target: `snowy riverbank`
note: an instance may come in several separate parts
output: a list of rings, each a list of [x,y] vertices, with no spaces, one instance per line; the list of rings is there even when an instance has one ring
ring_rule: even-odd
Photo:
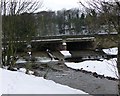
[[[82,62],[77,63],[71,62],[66,62],[65,64],[69,67],[75,69],[82,69],[88,71],[95,72],[100,75],[109,76],[109,77],[118,78],[117,62],[117,58],[115,58],[108,60],[104,59],[103,61],[89,60]],[[103,49],[104,52],[109,55],[109,54],[112,55],[110,54],[114,55],[117,55],[118,51],[118,49],[116,46],[115,48]]]
[[[8,70],[2,69],[0,67],[0,75],[2,79],[1,78],[1,83],[0,85],[2,85],[2,87],[0,87],[1,88],[0,90],[0,94],[88,94],[84,92],[83,91],[71,88],[67,86],[61,85],[50,80],[46,80],[41,77],[37,77],[32,75],[28,75],[22,72],[13,72]]]
[[[69,67],[75,69],[82,69],[87,71],[96,72],[97,74],[111,77],[118,78],[118,73],[116,65],[116,58],[110,60],[96,61],[86,61],[78,63],[70,62],[66,62],[65,64]]]
[[[46,80],[41,77],[37,77],[32,75],[28,75],[23,72],[23,70],[18,72],[19,71],[15,71],[15,72],[7,70],[0,68],[0,82],[2,86],[0,86],[0,94],[88,94],[84,92],[83,91],[71,88],[67,86],[62,85],[54,82],[51,80]],[[73,68],[74,69],[82,69],[87,71],[96,72],[98,74],[111,77],[118,78],[118,74],[117,67],[116,68],[117,62],[116,64],[117,59],[115,58],[108,60],[104,59],[103,61],[90,60],[82,62],[77,63],[71,62],[65,62],[65,64],[69,67]],[[111,55],[113,53],[115,54],[117,50],[116,48],[112,48],[114,49],[109,50],[110,49],[106,49],[107,53],[111,52],[111,50],[113,50],[112,51]],[[71,55],[67,52],[63,52],[65,56],[68,55],[70,56]]]

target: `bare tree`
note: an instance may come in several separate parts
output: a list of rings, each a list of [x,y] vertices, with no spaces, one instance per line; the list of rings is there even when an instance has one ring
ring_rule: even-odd
[[[25,0],[3,0],[1,1],[2,13],[4,15],[16,15],[27,12],[28,13],[33,13],[42,7],[42,0],[39,1],[35,0],[29,0],[31,1]]]
[[[79,3],[83,6],[85,7],[84,8],[88,9],[92,9],[96,10],[99,14],[102,14],[102,18],[104,21],[108,26],[108,30],[110,29],[111,25],[112,25],[118,34],[118,38],[119,38],[117,42],[118,44],[118,49],[117,62],[117,66],[119,77],[119,86],[118,84],[119,96],[120,94],[120,39],[119,41],[120,37],[120,4],[119,0],[115,0],[112,2],[105,2],[105,0],[92,0],[92,3],[91,1],[87,3],[89,6],[85,6],[86,5],[81,2]]]
[[[2,12],[3,18],[3,22],[2,24],[3,30],[6,26],[8,32],[7,33],[8,34],[6,37],[6,34],[5,29],[3,32],[3,36],[4,40],[3,44],[8,44],[2,47],[4,47],[3,61],[4,65],[9,65],[10,67],[10,69],[14,66],[15,62],[14,60],[16,51],[15,46],[15,40],[16,22],[17,19],[15,19],[23,13],[33,13],[40,9],[42,6],[42,1],[34,1],[30,0],[32,1],[22,0],[2,0],[1,2]],[[6,57],[7,55],[7,59],[6,61]],[[6,18],[7,16],[7,20]],[[7,41],[6,39],[7,37]],[[12,55],[12,59],[11,57]],[[8,23],[5,23],[6,22]]]

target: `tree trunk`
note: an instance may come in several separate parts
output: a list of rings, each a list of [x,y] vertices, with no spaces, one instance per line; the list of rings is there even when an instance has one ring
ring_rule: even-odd
[[[2,58],[2,22],[1,9],[1,5],[0,7],[0,66],[1,68],[1,63],[2,61],[1,62]]]
[[[120,94],[120,41],[118,44],[118,53],[117,62],[118,60],[117,65],[119,77],[119,86],[118,84],[119,96]]]
[[[118,86],[119,96],[120,96],[120,40],[119,42],[120,36],[120,2],[116,1],[116,3],[118,7],[118,23],[117,21],[118,25],[118,39],[119,37],[118,42],[118,50],[117,63],[118,72],[119,78],[119,82]]]

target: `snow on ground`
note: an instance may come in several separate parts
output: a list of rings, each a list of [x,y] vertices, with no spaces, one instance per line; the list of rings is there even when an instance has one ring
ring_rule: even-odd
[[[118,78],[118,73],[116,65],[117,65],[116,60],[118,59],[115,58],[110,60],[96,61],[86,61],[78,63],[68,62],[64,63],[69,67],[70,67],[74,69],[79,69],[83,68],[83,70],[91,71],[92,72],[96,72],[98,74],[111,77]]]
[[[51,62],[57,62],[58,60],[53,59],[52,61],[50,58],[44,57],[34,57],[38,60],[34,61],[40,63],[45,64]],[[15,62],[18,64],[24,64],[28,62],[24,59],[20,58]]]
[[[37,77],[32,75],[28,75],[23,72],[26,70],[21,70],[22,72],[14,72],[3,69],[0,68],[0,77],[0,82],[2,82],[1,86],[0,87],[0,95],[1,93],[4,94],[88,94],[84,92],[83,91],[71,88],[70,87],[58,84],[50,80],[46,80],[41,77]],[[83,68],[83,70],[86,70],[98,73],[98,74],[108,76],[117,78],[118,74],[116,64],[116,58],[110,60],[96,61],[91,61],[91,60],[78,63],[70,62],[65,62],[65,64],[69,67],[76,69],[80,69]],[[108,54],[111,54],[116,55],[118,50],[117,48],[114,48],[110,49],[103,49],[104,52]],[[71,57],[71,53],[70,55],[69,51],[61,51],[62,54],[66,57]],[[21,62],[21,59],[20,61],[17,62]]]
[[[96,60],[92,61],[94,60],[91,61],[91,60],[78,63],[66,62],[65,64],[69,67],[76,69],[80,69],[83,68],[83,70],[94,72],[96,72],[98,74],[111,77],[118,78],[118,71],[116,65],[117,67],[117,61],[116,63],[117,59],[116,58],[112,58],[114,59],[106,60],[106,59],[102,61],[94,61]],[[117,55],[118,51],[118,49],[116,46],[115,48],[103,49],[103,50],[106,54],[113,55]]]
[[[115,48],[103,49],[103,50],[106,54],[111,55],[117,55],[118,51],[118,48],[117,47],[113,47]]]
[[[17,65],[19,63],[26,63],[28,62],[24,59],[21,58],[16,61]]]
[[[1,77],[2,79],[1,67],[0,70],[0,96],[3,96],[1,95],[2,89],[2,85],[1,87],[2,83],[1,85],[2,80]]]
[[[37,61],[35,62],[47,63],[48,63],[52,60],[50,58],[44,57],[36,57]]]
[[[0,68],[0,75],[2,79],[0,80],[2,80],[2,84],[1,83],[0,85],[2,85],[2,88],[0,90],[1,91],[0,94],[88,94],[84,92],[83,91],[71,88],[70,87],[58,84],[50,80],[46,80],[41,77],[37,77],[32,75],[28,75],[24,73],[20,72],[15,71],[17,72],[15,72],[3,69]]]
[[[60,50],[61,54],[63,54],[65,58],[67,57],[71,57],[71,53],[70,55],[69,51],[61,51]]]

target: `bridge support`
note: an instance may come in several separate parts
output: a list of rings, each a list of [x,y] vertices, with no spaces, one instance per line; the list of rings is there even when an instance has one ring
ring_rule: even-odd
[[[64,42],[62,44],[62,50],[67,50],[67,44],[68,43]]]

